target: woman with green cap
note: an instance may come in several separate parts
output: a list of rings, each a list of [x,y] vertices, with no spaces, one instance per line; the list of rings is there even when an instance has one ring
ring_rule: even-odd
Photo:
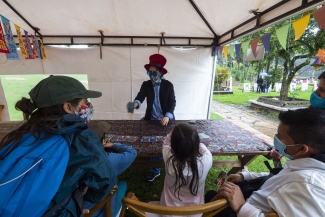
[[[38,216],[43,215],[45,211],[54,210],[47,216],[78,216],[82,215],[82,208],[74,196],[73,192],[78,188],[81,193],[81,199],[84,192],[83,199],[93,203],[97,203],[104,199],[117,182],[117,178],[108,160],[101,141],[96,134],[87,127],[86,123],[91,119],[93,112],[92,104],[87,101],[88,98],[97,98],[101,96],[101,92],[87,90],[82,83],[73,78],[65,76],[51,76],[40,81],[29,93],[31,99],[23,98],[16,103],[16,109],[22,111],[26,120],[19,128],[6,135],[0,143],[0,159],[7,159],[11,157],[11,153],[25,145],[26,137],[33,142],[29,145],[38,144],[39,140],[43,141],[40,145],[57,135],[67,136],[70,143],[68,160],[66,169],[61,182],[58,186],[56,193],[50,203],[45,208],[41,208],[44,204],[38,207],[31,206],[33,214],[28,216]],[[52,171],[46,171],[47,162],[44,158],[44,169],[50,176]],[[32,203],[33,198],[25,203]],[[37,195],[39,198],[43,195]]]

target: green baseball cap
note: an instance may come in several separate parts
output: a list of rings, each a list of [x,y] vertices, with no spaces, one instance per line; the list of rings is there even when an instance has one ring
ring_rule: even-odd
[[[50,75],[49,77],[44,79],[37,84],[29,93],[32,100],[35,104],[37,108],[41,108],[48,107],[61,104],[68,101],[79,98],[99,98],[103,93],[96,91],[87,90],[81,82],[71,77],[65,76],[56,76]]]

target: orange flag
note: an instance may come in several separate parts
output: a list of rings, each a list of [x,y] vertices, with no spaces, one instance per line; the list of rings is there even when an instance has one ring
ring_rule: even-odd
[[[252,52],[255,58],[256,58],[257,54],[256,48],[257,48],[258,43],[260,39],[260,37],[256,37],[258,38],[255,38],[250,41]]]

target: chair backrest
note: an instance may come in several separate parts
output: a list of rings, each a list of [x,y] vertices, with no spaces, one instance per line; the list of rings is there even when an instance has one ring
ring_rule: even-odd
[[[138,198],[131,192],[129,192],[126,197],[123,198],[122,201],[123,204],[121,214],[120,212],[120,217],[124,216],[126,208],[138,216],[147,217],[145,212],[158,214],[165,215],[188,215],[199,214],[203,213],[202,217],[211,217],[218,213],[228,206],[228,203],[226,199],[221,199],[211,202],[205,204],[189,206],[175,207],[170,207],[142,202],[138,200]]]
[[[269,211],[269,213],[264,217],[279,217],[275,210],[271,208]]]
[[[90,217],[96,212],[103,206],[104,206],[105,212],[105,217],[112,217],[111,202],[112,196],[116,193],[118,188],[117,185],[116,185],[111,191],[105,198],[105,199],[93,206],[89,211],[89,213],[83,215],[86,217]]]

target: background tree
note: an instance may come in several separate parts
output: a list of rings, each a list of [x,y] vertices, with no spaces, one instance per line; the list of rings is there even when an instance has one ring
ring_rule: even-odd
[[[230,68],[226,67],[222,67],[218,66],[216,67],[215,80],[215,89],[220,90],[222,90],[221,84],[228,79],[229,79],[230,75]]]
[[[273,83],[279,81],[279,74],[282,70],[282,87],[280,93],[280,100],[287,100],[290,84],[292,81],[298,70],[307,65],[309,65],[311,60],[316,58],[316,55],[319,48],[325,48],[325,31],[320,28],[311,14],[309,24],[305,32],[298,40],[294,40],[294,28],[290,25],[287,42],[287,49],[282,48],[276,36],[276,30],[285,25],[289,24],[293,21],[298,19],[307,14],[313,11],[308,11],[304,13],[291,18],[277,24],[271,27],[264,29],[259,32],[255,33],[240,40],[242,42],[250,40],[256,37],[259,37],[269,32],[272,32],[271,40],[270,43],[271,53],[266,53],[263,60],[258,67],[254,64],[253,64],[256,71],[256,76],[261,70],[267,72],[272,76],[268,78]]]

